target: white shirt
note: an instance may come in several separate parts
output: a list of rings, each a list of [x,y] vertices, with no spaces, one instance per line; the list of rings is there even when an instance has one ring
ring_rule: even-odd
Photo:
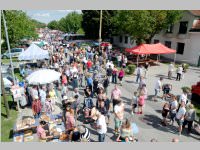
[[[120,61],[122,60],[122,58],[120,54],[118,57],[117,55],[117,60]]]
[[[106,63],[106,66],[107,70],[109,67],[110,65],[111,67],[111,63],[109,62]]]
[[[133,104],[137,104],[138,103],[138,99],[137,96],[133,96]]]
[[[173,63],[172,65],[171,63],[168,68],[168,71],[173,71],[174,67]]]
[[[74,67],[70,70],[71,72],[71,74],[76,73],[78,73],[78,71],[76,67]]]
[[[139,67],[137,69],[137,75],[140,74],[138,75],[142,75],[142,69],[143,68]]]
[[[180,97],[180,102],[182,102],[183,101],[186,105],[187,99],[187,95],[186,95],[183,93]]]
[[[107,127],[106,120],[104,115],[100,115],[100,116],[97,120],[97,126],[101,126],[101,129],[97,129],[97,132],[100,134],[105,134],[107,131]]]
[[[162,84],[160,80],[158,80],[155,85],[155,89],[160,89],[162,86]]]
[[[176,118],[179,119],[184,120],[184,117],[181,119],[182,116],[185,115],[186,111],[185,107],[180,107],[178,113],[176,114]]]
[[[177,108],[172,110],[171,111],[171,112],[176,113],[176,111],[178,107],[178,103],[175,99],[175,101],[172,101],[171,104],[171,108]]]
[[[119,105],[115,105],[114,110],[114,112],[116,115],[117,113],[120,118],[119,119],[123,120],[124,114],[123,110],[124,108],[124,104],[120,105],[119,107]]]
[[[178,73],[182,74],[183,70],[183,68],[182,67],[178,67],[177,73]]]

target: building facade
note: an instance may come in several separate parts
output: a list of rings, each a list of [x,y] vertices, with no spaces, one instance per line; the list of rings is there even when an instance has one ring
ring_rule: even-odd
[[[192,11],[185,11],[183,16],[181,20],[177,23],[173,25],[169,26],[170,27],[166,30],[161,31],[160,33],[155,35],[152,39],[152,43],[156,43],[160,42],[168,47],[177,50],[176,55],[172,54],[166,54],[162,55],[162,56],[172,60],[176,57],[176,61],[181,62],[185,62],[196,66],[200,66],[200,10],[194,10]],[[113,45],[115,45],[119,47],[128,48],[132,48],[130,47],[136,46],[136,41],[131,39],[128,35],[123,35],[119,36],[113,36]]]

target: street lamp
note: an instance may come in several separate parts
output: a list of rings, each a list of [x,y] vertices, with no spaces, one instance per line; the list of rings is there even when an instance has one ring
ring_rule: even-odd
[[[102,41],[101,37],[102,27],[102,10],[100,10],[100,22],[99,35],[99,49],[100,51],[100,46]]]

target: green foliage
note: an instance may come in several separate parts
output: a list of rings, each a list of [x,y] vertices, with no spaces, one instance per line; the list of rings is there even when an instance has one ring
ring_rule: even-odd
[[[60,19],[57,23],[58,24],[57,29],[58,29],[64,32],[69,32],[76,33],[80,30],[81,26],[82,18],[82,14],[80,14],[74,11],[74,12],[69,13],[68,15]]]
[[[56,30],[58,29],[58,22],[56,20],[52,20],[54,21],[49,22],[47,26],[49,29]]]
[[[35,25],[36,28],[45,28],[46,26],[46,24],[38,21],[39,20],[32,19],[32,21]]]
[[[191,88],[189,87],[183,86],[185,87],[180,88],[184,91],[182,92],[190,93],[191,92]]]
[[[176,10],[119,10],[121,11],[117,11],[117,13],[112,19],[113,24],[115,24],[117,28],[118,29],[114,31],[119,34],[119,33],[128,34],[133,38],[137,40],[137,44],[143,43],[145,42],[150,44],[151,40],[155,34],[159,33],[162,29],[167,29],[169,25],[173,24],[180,20],[180,19],[182,15],[182,11]]]
[[[131,64],[129,65],[128,65],[125,71],[126,74],[131,75],[135,72],[136,66],[136,65]]]
[[[38,36],[35,30],[36,26],[34,22],[27,16],[25,12],[16,10],[6,10],[5,12],[4,10],[5,21],[6,19],[8,33],[10,45],[12,49],[14,47],[19,43],[19,41],[25,37],[37,38]],[[3,17],[1,17],[1,31],[2,39],[5,41],[6,41],[5,33],[4,25],[3,21]],[[3,49],[7,49],[7,47],[6,42],[4,42],[2,45]]]
[[[82,11],[83,15],[82,28],[83,28],[85,32],[85,36],[90,39],[98,39],[99,37],[100,18],[100,10],[84,10]],[[102,39],[108,38],[112,34],[112,30],[114,30],[114,24],[112,24],[112,18],[115,14],[117,12],[113,10],[103,10],[102,13]]]

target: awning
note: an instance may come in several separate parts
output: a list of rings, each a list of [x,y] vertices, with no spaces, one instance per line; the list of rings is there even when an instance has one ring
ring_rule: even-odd
[[[158,44],[142,44],[138,46],[132,48],[128,48],[124,51],[131,53],[140,55],[143,54],[163,54],[176,53],[176,50],[169,48],[164,45],[160,43],[156,43]]]

